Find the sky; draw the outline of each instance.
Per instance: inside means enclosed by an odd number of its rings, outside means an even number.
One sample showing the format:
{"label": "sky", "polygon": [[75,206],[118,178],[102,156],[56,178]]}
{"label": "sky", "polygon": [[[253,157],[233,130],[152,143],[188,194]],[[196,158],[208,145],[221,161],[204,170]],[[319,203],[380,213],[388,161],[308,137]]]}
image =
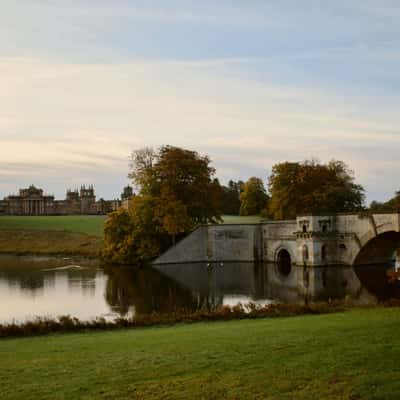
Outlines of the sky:
{"label": "sky", "polygon": [[400,2],[396,0],[293,1],[283,0],[154,1],[114,0],[0,0],[0,198],[33,184],[62,199],[67,189],[93,183],[98,197],[109,199],[118,197],[127,182],[129,154],[134,150],[146,146],[158,147],[166,144],[187,148],[210,156],[221,182],[259,176],[266,182],[274,163],[315,158],[325,163],[332,159],[345,161],[355,173],[356,181],[365,187],[368,201],[389,199],[400,186]]}

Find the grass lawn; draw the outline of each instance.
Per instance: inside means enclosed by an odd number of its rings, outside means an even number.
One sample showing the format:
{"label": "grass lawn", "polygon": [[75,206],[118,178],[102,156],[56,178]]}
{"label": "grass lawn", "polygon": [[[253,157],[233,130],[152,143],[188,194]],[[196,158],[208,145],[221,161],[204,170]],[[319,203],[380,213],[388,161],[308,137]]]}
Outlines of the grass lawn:
{"label": "grass lawn", "polygon": [[225,224],[248,224],[259,223],[263,217],[259,216],[241,216],[229,215],[225,215],[223,216],[222,216],[224,225]]}
{"label": "grass lawn", "polygon": [[382,309],[356,310],[344,313],[272,319],[235,321],[125,330],[16,339],[4,339],[0,341],[0,383],[2,399],[186,399],[349,399],[400,399],[400,309]]}
{"label": "grass lawn", "polygon": [[13,216],[2,216],[0,219],[0,230],[25,230],[56,231],[78,232],[101,237],[103,234],[103,229],[105,218],[105,216],[23,216],[19,217]]}
{"label": "grass lawn", "polygon": [[[85,233],[90,235],[101,236],[103,235],[103,229],[106,216],[18,216],[2,216],[0,219],[0,230],[22,230],[61,231]],[[243,224],[260,222],[261,217],[257,216],[231,216],[227,215],[223,217],[223,223],[230,224]]]}

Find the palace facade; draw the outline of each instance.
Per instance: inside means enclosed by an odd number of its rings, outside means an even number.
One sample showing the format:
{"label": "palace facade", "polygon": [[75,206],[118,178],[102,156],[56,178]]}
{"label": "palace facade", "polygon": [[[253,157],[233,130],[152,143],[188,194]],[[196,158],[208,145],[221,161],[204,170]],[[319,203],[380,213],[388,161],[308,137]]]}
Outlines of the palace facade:
{"label": "palace facade", "polygon": [[20,189],[18,195],[10,195],[4,198],[0,203],[0,215],[96,215],[106,214],[116,210],[122,205],[122,201],[126,200],[128,194],[132,195],[132,189],[129,185],[124,190],[121,199],[111,200],[98,199],[97,202],[93,186],[81,186],[80,190],[68,190],[64,200],[55,200],[54,196],[45,194],[43,190],[32,185],[25,189]]}

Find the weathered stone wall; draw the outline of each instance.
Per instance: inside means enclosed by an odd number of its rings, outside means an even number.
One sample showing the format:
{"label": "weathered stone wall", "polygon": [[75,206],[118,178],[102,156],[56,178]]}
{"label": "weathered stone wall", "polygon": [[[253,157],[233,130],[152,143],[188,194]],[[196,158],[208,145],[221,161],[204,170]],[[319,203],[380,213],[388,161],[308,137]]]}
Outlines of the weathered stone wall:
{"label": "weathered stone wall", "polygon": [[11,215],[23,215],[22,204],[23,203],[17,200],[19,199],[15,196],[11,196],[7,199],[8,205],[8,213]]}
{"label": "weathered stone wall", "polygon": [[248,262],[258,260],[262,258],[261,249],[261,226],[257,224],[252,225],[219,225],[201,226],[184,239],[171,248],[155,260],[154,264],[182,263],[189,262],[216,262],[223,261]]}
{"label": "weathered stone wall", "polygon": [[255,261],[262,258],[261,249],[261,226],[254,224],[252,225],[213,225],[208,227],[207,232],[208,236],[207,241],[207,259],[210,261]]}
{"label": "weathered stone wall", "polygon": [[280,250],[284,249],[288,251],[291,257],[293,262],[296,262],[297,256],[297,250],[296,237],[295,233],[297,229],[296,220],[289,220],[287,221],[270,221],[264,222],[262,226],[263,254],[263,260],[269,262],[276,262],[277,255]]}
{"label": "weathered stone wall", "polygon": [[0,200],[0,215],[4,215],[8,214],[8,202],[3,200]]}
{"label": "weathered stone wall", "polygon": [[203,262],[207,261],[207,226],[201,226],[185,238],[172,247],[156,259],[153,264],[166,264]]}

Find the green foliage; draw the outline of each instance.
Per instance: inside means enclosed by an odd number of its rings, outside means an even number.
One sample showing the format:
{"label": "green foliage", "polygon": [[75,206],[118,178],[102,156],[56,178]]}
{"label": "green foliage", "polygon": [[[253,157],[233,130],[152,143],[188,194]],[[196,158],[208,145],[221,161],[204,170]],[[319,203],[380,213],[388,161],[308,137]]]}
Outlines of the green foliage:
{"label": "green foliage", "polygon": [[256,177],[251,177],[242,187],[242,191],[240,195],[240,215],[244,216],[251,215],[258,215],[267,207],[268,197],[263,183],[261,179]]}
{"label": "green foliage", "polygon": [[400,191],[397,191],[394,197],[386,202],[380,203],[382,202],[373,201],[370,206],[369,210],[372,212],[389,212],[387,213],[396,212],[400,212]]}
{"label": "green foliage", "polygon": [[353,173],[349,169],[346,164],[340,161],[332,161],[327,164],[321,164],[314,161],[306,161],[301,163],[297,162],[286,162],[274,165],[269,180],[269,189],[271,196],[269,204],[269,214],[275,219],[290,219],[299,215],[311,213],[346,212],[358,211],[363,208],[364,200],[364,190],[362,186],[355,183]]}
{"label": "green foliage", "polygon": [[236,181],[230,180],[227,186],[221,186],[222,191],[221,198],[221,210],[223,214],[228,215],[239,215],[240,211],[240,195],[244,182],[240,181]]}
{"label": "green foliage", "polygon": [[210,160],[192,151],[170,146],[162,146],[157,153],[151,149],[147,148],[136,151],[132,154],[130,176],[139,191],[133,198],[128,212],[119,211],[110,215],[105,228],[105,244],[103,253],[106,260],[121,263],[142,263],[151,260],[175,242],[176,237],[180,237],[186,234],[199,224],[220,221],[221,215],[219,204],[220,186],[217,180],[213,180],[214,169],[209,166]]}

